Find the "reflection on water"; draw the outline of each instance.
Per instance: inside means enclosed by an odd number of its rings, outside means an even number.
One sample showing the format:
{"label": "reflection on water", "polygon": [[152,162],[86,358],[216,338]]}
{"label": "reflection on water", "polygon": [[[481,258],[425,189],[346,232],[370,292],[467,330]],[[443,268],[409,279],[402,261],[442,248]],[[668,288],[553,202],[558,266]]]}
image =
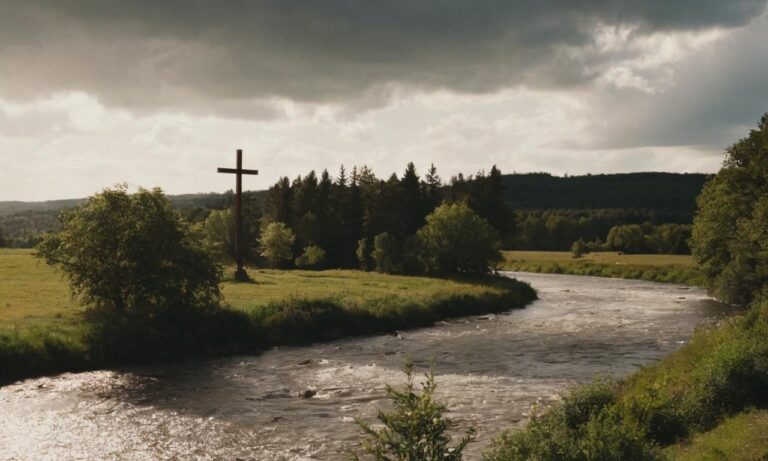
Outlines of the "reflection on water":
{"label": "reflection on water", "polygon": [[384,405],[384,384],[403,382],[401,369],[406,356],[425,368],[433,360],[437,375],[438,393],[461,430],[472,424],[479,428],[480,440],[470,448],[469,459],[474,459],[498,431],[525,421],[532,404],[553,402],[560,391],[572,384],[589,380],[596,374],[621,376],[655,360],[687,341],[697,323],[725,315],[730,309],[707,298],[702,290],[676,285],[587,277],[514,273],[515,277],[532,283],[541,298],[526,309],[444,322],[437,326],[393,335],[351,339],[308,347],[275,349],[259,355],[75,374],[31,380],[0,388],[0,459],[35,460],[119,459],[124,460],[189,459],[247,459],[264,460],[345,459],[345,451],[359,438],[353,417],[373,418],[378,408]]}

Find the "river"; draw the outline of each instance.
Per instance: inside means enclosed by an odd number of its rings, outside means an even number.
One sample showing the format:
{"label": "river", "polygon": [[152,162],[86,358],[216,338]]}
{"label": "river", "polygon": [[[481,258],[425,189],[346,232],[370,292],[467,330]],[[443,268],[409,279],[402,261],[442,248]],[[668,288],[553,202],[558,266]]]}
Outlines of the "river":
{"label": "river", "polygon": [[[498,315],[479,316],[443,322],[433,327],[382,336],[350,339],[304,347],[278,348],[256,355],[71,374],[29,380],[0,388],[0,460],[140,460],[181,459],[326,460],[347,459],[346,452],[360,437],[353,418],[373,419],[377,409],[386,406],[384,387],[386,383],[398,385],[403,382],[402,365],[409,356],[422,371],[433,361],[438,385],[438,395],[461,431],[472,424],[479,430],[479,442],[472,444],[467,459],[478,459],[480,452],[500,430],[524,424],[534,403],[547,404],[556,401],[558,393],[572,385],[590,380],[596,375],[621,377],[683,345],[690,337],[696,325],[727,315],[731,309],[708,298],[703,290],[678,285],[580,276],[508,273],[533,285],[541,298],[525,308]],[[308,390],[316,393],[308,399],[299,395]]]}

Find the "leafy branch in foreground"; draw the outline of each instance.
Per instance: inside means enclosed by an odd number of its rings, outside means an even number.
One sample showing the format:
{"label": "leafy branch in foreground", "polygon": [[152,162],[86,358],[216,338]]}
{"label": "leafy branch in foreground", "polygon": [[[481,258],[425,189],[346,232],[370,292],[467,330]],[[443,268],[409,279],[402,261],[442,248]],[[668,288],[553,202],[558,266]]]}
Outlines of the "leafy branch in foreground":
{"label": "leafy branch in foreground", "polygon": [[[419,394],[415,389],[413,370],[413,365],[410,361],[405,364],[406,384],[401,391],[387,385],[387,395],[394,405],[394,410],[390,412],[379,411],[377,418],[385,427],[378,429],[360,419],[356,420],[366,437],[360,444],[364,454],[377,461],[461,461],[464,448],[474,440],[476,431],[473,427],[469,428],[456,447],[447,446],[452,440],[447,431],[455,425],[451,421],[443,416],[447,407],[433,400],[436,384],[432,369],[425,375],[426,381],[422,385],[422,390]],[[352,453],[352,459],[360,461],[367,458],[362,458],[356,453]]]}

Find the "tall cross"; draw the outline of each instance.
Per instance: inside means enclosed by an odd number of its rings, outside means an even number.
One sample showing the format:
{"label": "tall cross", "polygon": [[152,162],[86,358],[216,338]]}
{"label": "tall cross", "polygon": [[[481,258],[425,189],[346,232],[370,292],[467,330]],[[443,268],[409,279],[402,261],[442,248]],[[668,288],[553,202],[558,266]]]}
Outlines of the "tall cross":
{"label": "tall cross", "polygon": [[217,173],[230,173],[236,175],[235,217],[236,224],[235,247],[237,268],[235,274],[235,280],[241,281],[245,281],[249,280],[246,272],[244,268],[242,252],[242,217],[241,213],[242,197],[242,175],[258,175],[258,170],[248,170],[242,168],[242,149],[237,149],[237,166],[235,169],[229,168],[218,168]]}

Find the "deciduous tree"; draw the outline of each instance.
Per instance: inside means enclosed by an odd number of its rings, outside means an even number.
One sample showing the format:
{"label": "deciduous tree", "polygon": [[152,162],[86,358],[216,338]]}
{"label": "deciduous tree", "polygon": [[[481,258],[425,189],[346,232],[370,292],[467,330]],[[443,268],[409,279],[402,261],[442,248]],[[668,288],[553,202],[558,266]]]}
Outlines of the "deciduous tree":
{"label": "deciduous tree", "polygon": [[143,190],[130,195],[124,186],[106,190],[90,198],[83,204],[61,215],[62,231],[46,234],[38,246],[38,255],[51,265],[61,269],[69,279],[72,291],[85,305],[102,307],[122,315],[151,317],[161,311],[179,310],[215,306],[219,299],[219,281],[222,270],[201,244],[187,224],[173,208],[160,189]]}

